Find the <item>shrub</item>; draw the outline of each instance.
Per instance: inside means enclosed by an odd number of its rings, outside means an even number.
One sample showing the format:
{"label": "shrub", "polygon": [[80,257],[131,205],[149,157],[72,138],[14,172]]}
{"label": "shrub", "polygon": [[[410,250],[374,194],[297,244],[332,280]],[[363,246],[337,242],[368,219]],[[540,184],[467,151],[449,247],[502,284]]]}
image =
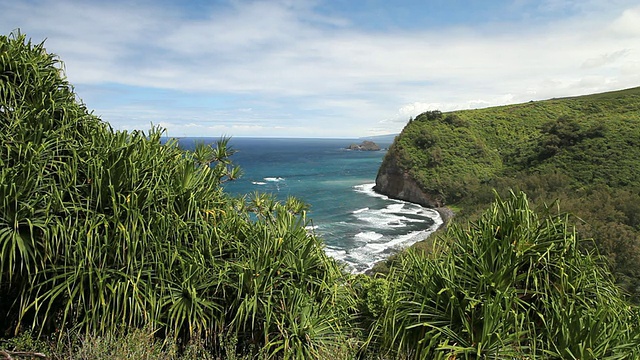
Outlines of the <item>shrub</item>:
{"label": "shrub", "polygon": [[540,216],[530,209],[526,195],[512,193],[506,200],[498,198],[479,219],[465,226],[453,225],[440,240],[440,249],[428,256],[409,251],[392,270],[387,279],[391,287],[386,312],[377,323],[376,336],[382,349],[391,349],[396,355],[405,353],[408,358],[566,358],[592,359],[611,358],[635,358],[640,352],[636,315],[626,303],[598,256],[583,249],[580,239],[570,225],[566,215],[553,215],[546,208]]}
{"label": "shrub", "polygon": [[336,349],[343,349],[353,301],[341,267],[325,254],[321,240],[306,231],[305,205],[292,199],[282,203],[260,194],[250,198],[230,198],[219,185],[239,175],[227,157],[232,154],[225,138],[214,147],[198,146],[192,153],[180,150],[175,140],[161,141],[163,130],[117,132],[89,112],[76,96],[61,70],[62,65],[55,55],[46,53],[43,44],[34,45],[21,34],[0,37],[0,253],[0,302],[2,331],[15,333],[28,326],[43,334],[61,334],[69,330],[97,339],[123,329],[146,329],[159,337],[172,338],[183,349],[193,339],[201,339],[212,352],[222,353],[221,333],[237,339],[237,347],[224,352],[287,358],[317,358]]}

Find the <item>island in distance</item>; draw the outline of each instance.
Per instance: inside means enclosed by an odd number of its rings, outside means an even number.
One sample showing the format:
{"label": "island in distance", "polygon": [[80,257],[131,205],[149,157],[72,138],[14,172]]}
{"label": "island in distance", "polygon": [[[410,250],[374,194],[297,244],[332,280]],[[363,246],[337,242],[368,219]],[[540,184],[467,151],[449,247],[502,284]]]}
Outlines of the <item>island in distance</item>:
{"label": "island in distance", "polygon": [[357,144],[353,143],[346,148],[350,150],[369,151],[377,151],[381,150],[380,146],[378,146],[375,142],[367,140],[365,140],[361,144]]}

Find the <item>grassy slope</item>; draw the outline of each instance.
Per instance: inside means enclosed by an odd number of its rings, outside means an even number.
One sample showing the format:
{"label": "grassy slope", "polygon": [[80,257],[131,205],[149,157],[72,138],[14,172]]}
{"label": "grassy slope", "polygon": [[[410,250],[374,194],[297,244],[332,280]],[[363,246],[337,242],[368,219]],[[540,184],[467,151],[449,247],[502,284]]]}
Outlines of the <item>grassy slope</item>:
{"label": "grassy slope", "polygon": [[[614,187],[640,184],[637,161],[640,150],[637,146],[640,136],[640,87],[616,92],[551,100],[474,110],[459,111],[445,114],[439,119],[427,120],[428,114],[421,115],[407,125],[395,145],[400,162],[427,189],[441,194],[449,204],[464,200],[465,190],[470,191],[464,182],[486,182],[500,176],[522,172],[529,173],[554,169],[565,173],[578,183],[585,184],[600,182]],[[540,151],[538,143],[544,135],[541,129],[544,124],[554,121],[563,116],[575,120],[585,131],[600,125],[604,125],[604,137],[591,138],[564,149],[554,156],[542,161],[533,161]]]}
{"label": "grassy slope", "polygon": [[572,213],[584,220],[578,227],[583,236],[593,238],[601,253],[606,255],[614,273],[629,293],[637,297],[640,268],[637,264],[639,259],[640,223],[637,217],[640,182],[640,87],[613,92],[532,102],[482,109],[458,111],[449,113],[427,112],[409,122],[396,141],[390,152],[423,188],[442,199],[444,203],[462,209],[460,219],[472,218],[493,199],[493,188],[503,195],[509,188],[526,191],[538,206],[559,199],[561,209]]}

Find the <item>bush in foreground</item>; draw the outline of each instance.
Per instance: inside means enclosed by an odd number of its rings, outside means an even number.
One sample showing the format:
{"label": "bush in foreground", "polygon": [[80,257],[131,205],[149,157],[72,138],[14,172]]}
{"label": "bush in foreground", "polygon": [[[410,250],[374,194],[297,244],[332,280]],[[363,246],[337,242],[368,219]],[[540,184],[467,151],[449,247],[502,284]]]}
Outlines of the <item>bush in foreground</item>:
{"label": "bush in foreground", "polygon": [[465,226],[452,225],[440,240],[437,252],[427,256],[418,252],[408,251],[388,276],[390,294],[384,303],[388,305],[385,313],[373,327],[372,341],[396,356],[425,359],[480,358],[628,359],[640,356],[640,336],[637,312],[626,303],[612,279],[595,254],[581,250],[580,240],[570,225],[567,216],[550,215],[548,208],[541,217],[530,208],[525,193],[511,194],[506,200],[497,199],[480,219]]}
{"label": "bush in foreground", "polygon": [[[76,98],[71,85],[65,80],[58,57],[47,53],[42,44],[34,45],[22,35],[0,36],[0,267],[0,324],[4,334],[15,334],[28,327],[43,335],[71,332],[98,336],[118,333],[121,329],[147,329],[160,338],[173,338],[181,347],[198,338],[212,353],[259,354],[269,357],[317,358],[346,346],[347,325],[352,299],[340,267],[324,253],[322,241],[307,232],[303,206],[294,200],[281,203],[259,194],[251,198],[233,199],[223,192],[220,184],[239,175],[227,158],[232,153],[223,139],[215,147],[199,146],[192,153],[180,150],[176,141],[161,143],[161,130],[117,132],[89,112]],[[238,339],[230,350],[220,337]]]}

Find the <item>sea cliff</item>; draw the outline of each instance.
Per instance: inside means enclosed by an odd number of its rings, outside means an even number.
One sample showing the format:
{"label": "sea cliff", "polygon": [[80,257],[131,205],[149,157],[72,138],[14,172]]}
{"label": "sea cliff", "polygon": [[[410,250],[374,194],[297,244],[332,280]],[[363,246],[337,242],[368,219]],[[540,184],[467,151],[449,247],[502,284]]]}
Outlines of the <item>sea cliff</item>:
{"label": "sea cliff", "polygon": [[524,191],[537,211],[559,211],[581,219],[574,228],[581,239],[591,239],[593,248],[608,261],[613,276],[634,302],[640,303],[640,218],[640,105],[640,87],[611,92],[537,101],[487,108],[449,112],[428,111],[409,120],[390,148],[379,170],[374,190],[387,196],[439,209],[445,220],[451,217],[440,207],[445,205],[456,209],[456,221],[463,225],[468,221],[477,221],[482,212],[492,201],[509,197],[513,191]]}
{"label": "sea cliff", "polygon": [[439,198],[423,190],[415,180],[410,176],[408,172],[399,166],[395,152],[391,149],[386,155],[377,175],[374,190],[379,193],[394,199],[402,200],[421,205],[425,207],[432,208],[439,213],[443,221],[443,225],[447,224],[454,214],[452,210],[444,206]]}

